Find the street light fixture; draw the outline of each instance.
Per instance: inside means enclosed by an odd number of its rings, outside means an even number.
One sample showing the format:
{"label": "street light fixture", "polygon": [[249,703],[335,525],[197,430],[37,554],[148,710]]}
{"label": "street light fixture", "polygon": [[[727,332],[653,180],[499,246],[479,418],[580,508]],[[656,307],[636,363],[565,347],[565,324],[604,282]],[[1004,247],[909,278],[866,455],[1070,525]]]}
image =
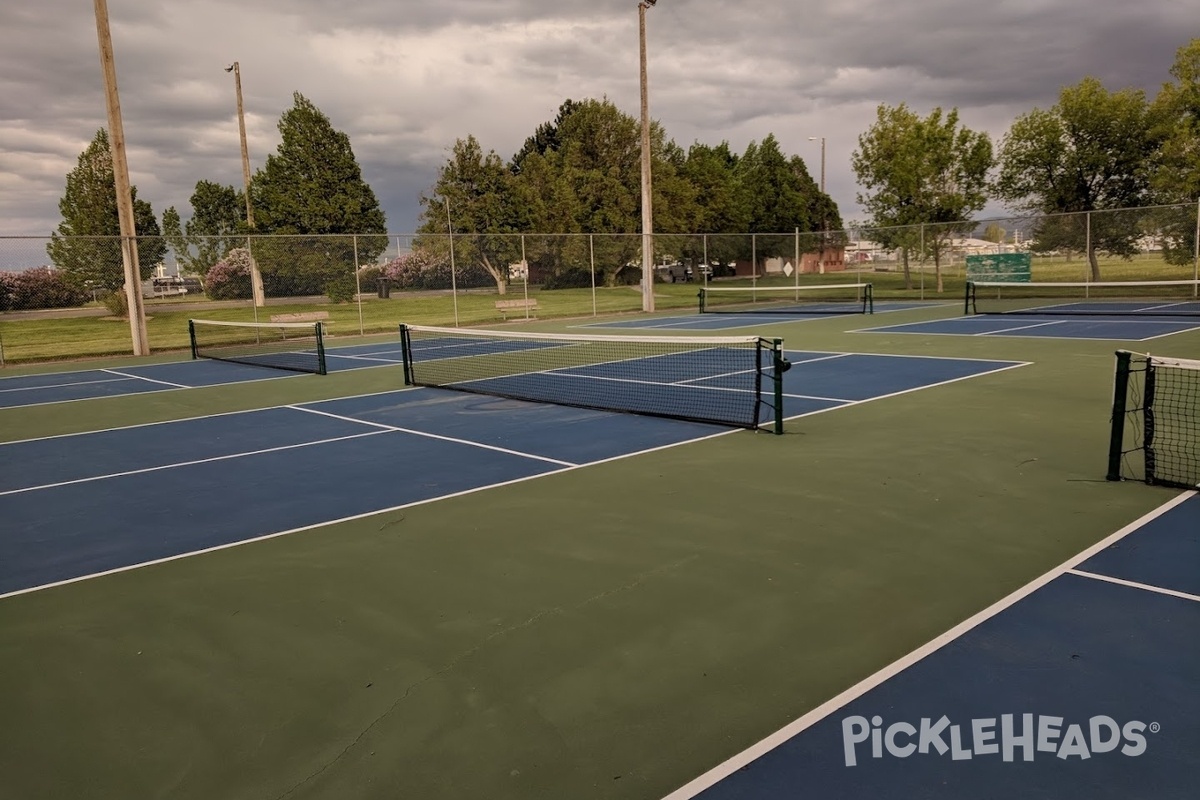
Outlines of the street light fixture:
{"label": "street light fixture", "polygon": [[[231,66],[224,68],[227,73],[232,72],[235,78],[236,98],[239,127],[247,222],[248,227],[251,231],[255,228],[250,190],[251,186],[251,178],[244,113],[239,63],[235,61]],[[261,275],[255,260],[252,255],[250,260],[251,270],[251,279],[253,299],[256,307],[261,307],[265,305],[265,294]]]}
{"label": "street light fixture", "polygon": [[823,194],[825,191],[825,163],[826,141],[826,137],[816,137],[810,136],[807,141],[815,141],[819,140],[821,144],[821,170],[820,189]]}
{"label": "street light fixture", "polygon": [[645,11],[656,4],[657,0],[640,0],[639,5],[640,82],[641,102],[641,193],[642,215],[642,279],[643,287],[642,308],[644,312],[653,312],[655,308],[653,289],[653,239],[650,144],[650,122],[648,105],[646,32]]}

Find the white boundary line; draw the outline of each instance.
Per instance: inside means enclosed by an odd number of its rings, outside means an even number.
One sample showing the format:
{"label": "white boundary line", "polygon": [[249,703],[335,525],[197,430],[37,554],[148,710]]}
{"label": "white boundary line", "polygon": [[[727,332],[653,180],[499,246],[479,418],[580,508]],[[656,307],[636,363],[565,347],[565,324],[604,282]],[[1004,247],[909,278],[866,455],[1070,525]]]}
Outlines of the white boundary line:
{"label": "white boundary line", "polygon": [[0,594],[0,601],[14,597],[156,565],[272,539],[333,525],[340,524],[405,509],[517,484],[543,477],[561,474],[596,465],[604,464],[744,431],[731,428],[707,435],[598,460],[584,464],[541,472],[515,479],[471,488],[463,491],[433,497],[337,519],[317,523],[166,557],[138,563]]}
{"label": "white boundary line", "polygon": [[[40,375],[103,373],[119,375],[123,378],[161,384],[171,387],[170,391],[188,389],[199,389],[246,384],[300,377],[300,373],[290,373],[252,379],[231,381],[221,383],[190,385],[172,383],[133,374],[124,374],[110,368],[95,368],[88,370],[73,370],[63,373],[36,373],[29,375],[5,376],[0,381],[15,381],[29,377],[36,377]],[[0,411],[7,409],[26,408],[134,396],[146,392],[126,392],[121,394],[92,396],[0,407]],[[215,363],[205,359],[200,360],[184,360],[138,365],[139,368],[181,365],[204,362]],[[117,381],[101,380],[99,381],[82,381],[59,385],[65,387]],[[334,348],[327,348],[326,356],[335,355],[339,358],[367,360],[365,356],[348,356],[330,353]],[[4,389],[0,391],[30,390],[48,388],[59,388],[59,386],[38,386],[15,389]],[[378,367],[399,365],[401,361],[390,361],[382,360]],[[369,345],[346,345],[346,348],[357,348]],[[355,369],[375,368],[374,364]],[[384,352],[399,352],[393,350]]]}
{"label": "white boundary line", "polygon": [[447,436],[344,416],[299,406],[288,406],[294,410],[383,429],[384,431],[404,433],[421,437],[479,448],[567,467],[578,467],[580,464],[496,446],[470,440]]}
{"label": "white boundary line", "polygon": [[1018,331],[1064,324],[1067,320],[1052,320],[1050,321],[1018,325],[1002,329],[998,331],[987,331],[971,334],[974,336],[980,336],[1003,335]]}
{"label": "white boundary line", "polygon": [[[453,493],[278,532],[144,562],[138,563],[0,594],[0,600],[178,560],[355,520],[516,484],[531,480],[652,453],[738,433],[745,433],[744,429],[731,428],[706,435],[524,477],[477,487]],[[1013,362],[999,368],[888,394],[785,417],[785,421],[789,421],[940,386],[1028,365],[1033,362]],[[260,409],[226,412],[178,420],[171,420],[107,429],[112,431],[136,428],[283,408],[321,413],[313,409],[302,409],[291,404]],[[344,398],[312,401],[312,404],[379,396],[417,390],[409,388],[370,393]],[[74,434],[67,434],[23,440],[27,442],[81,435],[106,431],[91,431]],[[942,359],[951,360],[988,361],[991,359]],[[363,424],[380,425],[360,420],[354,420]]]}
{"label": "white boundary line", "polygon": [[1077,576],[1113,584],[1165,595],[1200,603],[1200,596],[1184,592],[1099,574],[1077,569],[1068,569],[1067,573]]}
{"label": "white boundary line", "polygon": [[[120,394],[106,395],[99,395],[87,397],[39,402],[5,407],[10,409],[40,407],[60,404],[85,402],[93,400],[102,400],[134,396],[151,392],[162,392],[203,389],[221,386],[237,385],[287,379],[299,376],[299,373],[292,373],[249,380],[210,384],[203,384],[195,386],[175,385],[160,381],[138,377],[137,380],[153,383],[162,383],[173,388],[160,389],[152,389],[145,392],[125,392]],[[189,363],[187,362],[168,362],[172,363]],[[102,369],[96,371],[108,371]]]}
{"label": "white boundary line", "polygon": [[819,721],[922,660],[956,639],[1045,586],[1095,554],[1197,495],[1194,491],[1184,493],[1128,525],[952,628],[929,642],[863,680],[767,737],[669,794],[662,800],[688,800],[778,747]]}
{"label": "white boundary line", "polygon": [[140,380],[163,385],[179,389],[183,389],[196,388],[188,385],[165,381],[123,372],[113,369],[103,368],[99,371],[106,373],[116,375],[123,378]]}
{"label": "white boundary line", "polygon": [[18,387],[10,388],[0,388],[0,393],[4,393],[28,391],[32,391],[44,389],[55,389],[79,386],[89,386],[104,383],[108,383],[125,382],[129,378],[121,377],[101,379],[68,383]]}
{"label": "white boundary line", "polygon": [[369,432],[266,448],[258,450],[224,454],[207,458],[166,464],[114,473],[92,476],[47,484],[0,491],[0,497],[41,490],[154,472],[183,467],[228,460],[343,441],[382,434],[390,431],[379,430]]}
{"label": "white boundary line", "polygon": [[[105,433],[156,426],[211,419],[242,414],[253,414],[284,409],[295,410],[296,403],[265,407],[213,413],[165,420],[70,433],[58,434],[0,443],[0,448],[11,445],[30,443],[48,440]],[[309,401],[305,401],[304,405],[333,402],[379,396],[400,392],[414,391],[419,387],[400,387],[364,394]]]}

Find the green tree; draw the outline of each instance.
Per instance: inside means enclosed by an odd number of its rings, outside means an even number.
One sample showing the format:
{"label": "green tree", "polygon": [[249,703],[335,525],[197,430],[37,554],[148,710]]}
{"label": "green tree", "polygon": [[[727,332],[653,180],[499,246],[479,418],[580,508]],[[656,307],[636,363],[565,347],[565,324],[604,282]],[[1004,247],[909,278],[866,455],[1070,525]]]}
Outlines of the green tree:
{"label": "green tree", "polygon": [[1189,204],[1186,210],[1163,210],[1159,215],[1162,219],[1159,227],[1163,234],[1164,256],[1168,262],[1178,264],[1191,263],[1195,257],[1196,204],[1200,199],[1200,37],[1179,48],[1170,73],[1175,81],[1164,85],[1152,104],[1156,128],[1155,133],[1162,143],[1151,176],[1151,186],[1156,202],[1166,204]]}
{"label": "green tree", "polygon": [[373,191],[363,178],[346,133],[336,130],[327,116],[302,94],[295,92],[293,107],[284,112],[277,127],[283,137],[276,153],[269,155],[263,169],[257,171],[251,185],[256,234],[302,234],[317,238],[287,242],[269,238],[254,241],[254,257],[259,263],[267,293],[295,295],[322,292],[336,283],[339,293],[347,280],[353,281],[355,263],[374,262],[387,246],[385,216]]}
{"label": "green tree", "polygon": [[[1018,209],[1045,214],[1100,211],[1132,208],[1146,204],[1150,196],[1150,168],[1158,143],[1154,118],[1142,90],[1127,89],[1109,93],[1097,78],[1087,77],[1080,84],[1062,89],[1055,107],[1034,110],[1015,119],[1000,148],[1000,171],[994,187],[997,195]],[[1144,234],[1139,215],[1113,213],[1048,218],[1033,229],[1036,249],[1069,249],[1086,253],[1093,281],[1101,279],[1097,253],[1103,252],[1128,258],[1137,252],[1137,240]]]}
{"label": "green tree", "polygon": [[490,275],[501,295],[506,294],[510,265],[520,260],[520,233],[528,227],[528,208],[519,201],[515,188],[516,178],[493,150],[485,154],[474,135],[456,141],[451,156],[439,171],[438,179],[431,194],[421,198],[423,209],[418,233],[428,235],[414,243],[418,248],[430,248],[445,240],[428,234],[446,234],[451,221],[455,235],[456,261],[464,259],[475,263]]}
{"label": "green tree", "polygon": [[987,202],[987,177],[994,160],[990,137],[960,125],[956,108],[945,114],[938,107],[923,119],[902,103],[895,107],[879,105],[875,124],[857,140],[859,145],[852,155],[852,166],[860,184],[867,190],[858,194],[858,200],[871,216],[870,224],[879,228],[871,234],[883,245],[903,252],[906,288],[912,287],[908,263],[909,252],[921,248],[934,259],[938,292],[944,289],[940,261],[953,237],[971,228],[970,216],[982,208]]}
{"label": "green tree", "polygon": [[164,211],[162,228],[165,237],[174,251],[183,270],[189,273],[204,276],[235,247],[245,247],[247,234],[244,194],[234,187],[202,180],[197,182],[189,201],[192,208],[192,215],[185,226],[181,226],[180,216],[173,206]]}
{"label": "green tree", "polygon": [[510,169],[515,174],[519,174],[526,157],[533,154],[544,155],[550,151],[558,150],[561,142],[559,130],[565,120],[576,108],[579,104],[569,98],[561,104],[555,120],[543,123],[537,127],[533,135],[527,138],[521,149],[512,159],[510,163]]}
{"label": "green tree", "polygon": [[[533,252],[526,252],[532,265],[559,277],[567,273],[586,275],[591,259],[590,243],[595,247],[596,264],[607,284],[618,282],[640,256],[640,242],[640,122],[620,111],[610,100],[565,101],[554,121],[540,126],[517,155],[511,168],[518,176],[517,195],[528,210],[529,225],[535,230],[561,234],[629,234],[624,236],[597,236],[589,243],[587,236],[538,236]],[[690,185],[677,174],[686,154],[667,140],[661,126],[654,124],[650,133],[656,232],[676,232],[685,230],[693,195]]]}
{"label": "green tree", "polygon": [[1006,237],[1006,230],[994,221],[985,226],[983,233],[981,238],[987,241],[999,244],[1004,242]]}
{"label": "green tree", "polygon": [[[125,278],[120,243],[120,229],[112,158],[107,130],[99,129],[89,146],[79,155],[77,167],[67,175],[65,192],[58,205],[63,218],[47,247],[48,256],[76,285],[102,288],[115,291],[124,286]],[[137,187],[131,187],[137,236],[137,248],[141,280],[148,279],[167,251],[157,220],[150,204],[137,198]]]}
{"label": "green tree", "polygon": [[[692,215],[688,225],[692,232],[707,234],[742,234],[750,229],[750,214],[749,199],[741,184],[738,171],[739,156],[731,150],[727,142],[712,146],[696,142],[690,147],[680,170],[681,177],[692,186],[695,198],[691,209]],[[707,262],[707,266],[728,264],[744,254],[743,237],[718,235],[690,241],[683,255],[695,264]]]}

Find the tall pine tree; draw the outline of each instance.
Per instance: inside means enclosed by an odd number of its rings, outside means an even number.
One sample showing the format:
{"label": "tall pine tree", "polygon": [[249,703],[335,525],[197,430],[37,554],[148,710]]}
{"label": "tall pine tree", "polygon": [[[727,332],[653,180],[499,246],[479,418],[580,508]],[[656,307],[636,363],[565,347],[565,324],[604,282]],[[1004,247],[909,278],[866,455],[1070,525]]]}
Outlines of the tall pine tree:
{"label": "tall pine tree", "polygon": [[365,181],[346,133],[336,130],[327,116],[301,93],[295,92],[294,105],[283,114],[277,126],[283,138],[275,154],[269,155],[264,168],[256,173],[251,185],[256,234],[303,234],[323,237],[303,240],[265,240],[255,245],[255,255],[263,274],[264,285],[269,295],[302,295],[345,290],[347,279],[353,289],[353,267],[374,262],[387,246],[385,216],[371,187]]}
{"label": "tall pine tree", "polygon": [[[65,192],[58,205],[63,218],[47,247],[48,256],[76,285],[113,290],[119,290],[125,282],[120,243],[120,231],[112,156],[107,131],[100,128],[88,147],[79,155],[77,167],[67,175]],[[151,204],[137,198],[137,187],[131,187],[138,244],[138,258],[142,281],[147,279],[167,251]]]}

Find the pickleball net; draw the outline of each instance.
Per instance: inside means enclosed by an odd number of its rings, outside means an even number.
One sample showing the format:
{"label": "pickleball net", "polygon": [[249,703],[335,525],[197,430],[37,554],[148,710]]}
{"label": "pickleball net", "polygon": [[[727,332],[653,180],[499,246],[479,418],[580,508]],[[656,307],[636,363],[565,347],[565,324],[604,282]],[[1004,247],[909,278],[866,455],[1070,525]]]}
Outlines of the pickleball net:
{"label": "pickleball net", "polygon": [[873,314],[873,288],[871,283],[846,283],[816,285],[774,286],[750,287],[705,286],[699,290],[699,313],[804,314]]}
{"label": "pickleball net", "polygon": [[405,385],[434,387],[565,406],[646,415],[752,429],[764,426],[782,434],[782,374],[789,366],[783,355],[781,340],[758,337],[634,337],[555,334],[401,325]]}
{"label": "pickleball net", "polygon": [[1111,480],[1136,479],[1150,484],[1184,488],[1200,487],[1200,360],[1170,358],[1117,351],[1107,479]]}
{"label": "pickleball net", "polygon": [[193,359],[204,358],[307,373],[326,374],[326,364],[322,322],[255,323],[191,319],[188,324]]}
{"label": "pickleball net", "polygon": [[969,281],[966,286],[964,314],[1014,314],[1060,316],[1088,315],[1117,316],[1200,316],[1200,280],[1162,280],[1158,281],[1057,282],[1003,282]]}

